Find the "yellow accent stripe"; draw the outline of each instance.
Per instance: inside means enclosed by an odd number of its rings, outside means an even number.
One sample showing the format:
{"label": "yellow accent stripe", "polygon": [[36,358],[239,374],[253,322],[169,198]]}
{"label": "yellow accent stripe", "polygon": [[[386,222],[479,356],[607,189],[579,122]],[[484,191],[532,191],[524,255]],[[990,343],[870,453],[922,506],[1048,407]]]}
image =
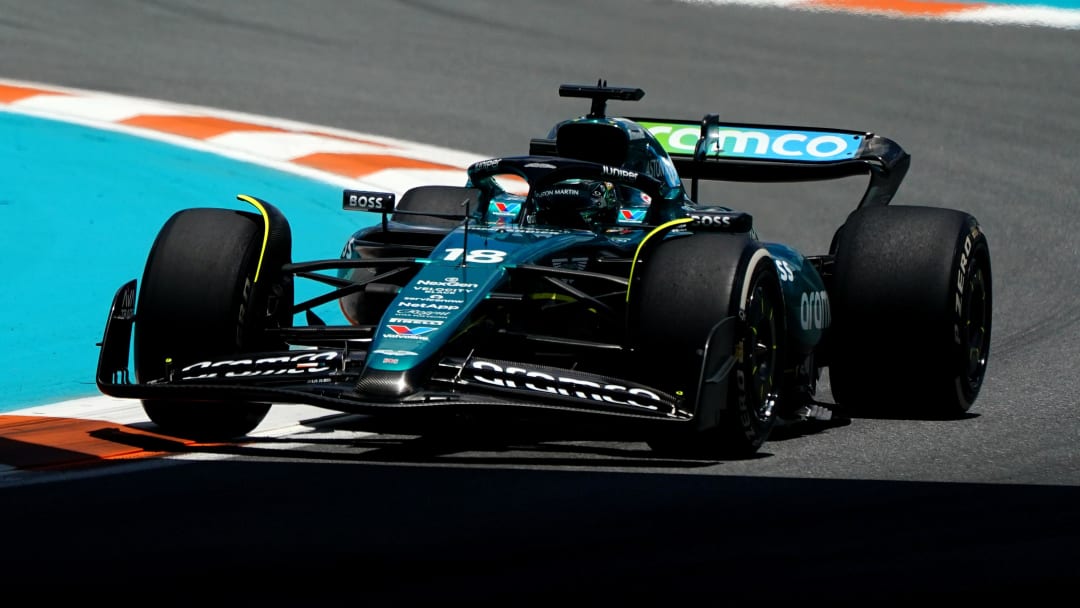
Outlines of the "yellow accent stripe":
{"label": "yellow accent stripe", "polygon": [[632,264],[627,286],[626,297],[626,301],[630,302],[630,290],[633,283],[633,274],[642,249],[645,244],[650,238],[659,233],[668,231],[678,225],[692,222],[693,218],[681,218],[664,223],[657,227],[644,237],[637,247]]}
{"label": "yellow accent stripe", "polygon": [[529,294],[529,298],[535,300],[545,300],[567,302],[577,302],[576,298],[564,294],[552,293],[535,293]]}
{"label": "yellow accent stripe", "polygon": [[263,218],[264,226],[264,234],[257,267],[253,282],[257,283],[260,273],[268,243],[270,228],[270,221],[268,213],[262,203],[258,200],[248,195],[240,194],[237,198],[254,206],[259,211]]}

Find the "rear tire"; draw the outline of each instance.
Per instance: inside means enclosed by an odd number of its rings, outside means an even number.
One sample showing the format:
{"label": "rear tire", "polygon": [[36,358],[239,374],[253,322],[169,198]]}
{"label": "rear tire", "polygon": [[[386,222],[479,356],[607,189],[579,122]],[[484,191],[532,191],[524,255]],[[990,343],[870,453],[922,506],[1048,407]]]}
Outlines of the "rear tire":
{"label": "rear tire", "polygon": [[412,188],[405,192],[395,207],[395,211],[406,211],[458,215],[463,219],[455,219],[396,213],[391,217],[394,221],[409,225],[451,228],[461,224],[466,212],[464,201],[469,200],[468,210],[470,213],[476,210],[479,191],[473,188],[431,185]]}
{"label": "rear tire", "polygon": [[[161,229],[150,251],[140,285],[134,333],[135,374],[140,384],[166,376],[166,360],[177,362],[224,357],[237,353],[287,349],[286,344],[267,340],[260,331],[270,323],[291,326],[292,284],[273,268],[263,267],[258,282],[254,281],[262,246],[262,218],[254,214],[227,209],[185,209],[173,215]],[[185,401],[143,400],[143,408],[150,419],[168,433],[200,440],[219,440],[243,435],[254,429],[266,416],[271,404],[230,401]]]}
{"label": "rear tire", "polygon": [[[745,235],[721,234],[700,234],[670,240],[658,246],[643,266],[642,280],[632,288],[639,290],[639,337],[644,377],[651,377],[653,384],[674,394],[682,394],[699,401],[695,421],[682,429],[652,438],[647,442],[654,451],[665,456],[697,458],[744,458],[753,455],[767,439],[775,423],[785,354],[783,296],[773,261],[766,250]],[[734,316],[734,366],[728,374],[727,392],[711,400],[697,397],[703,393],[707,379],[702,377],[703,353],[717,323]]]}
{"label": "rear tire", "polygon": [[837,234],[832,302],[834,326],[831,335],[829,373],[834,399],[854,412],[927,417],[956,417],[967,411],[977,398],[986,371],[990,341],[992,313],[992,279],[988,244],[974,217],[959,211],[934,207],[890,206],[856,210]]}

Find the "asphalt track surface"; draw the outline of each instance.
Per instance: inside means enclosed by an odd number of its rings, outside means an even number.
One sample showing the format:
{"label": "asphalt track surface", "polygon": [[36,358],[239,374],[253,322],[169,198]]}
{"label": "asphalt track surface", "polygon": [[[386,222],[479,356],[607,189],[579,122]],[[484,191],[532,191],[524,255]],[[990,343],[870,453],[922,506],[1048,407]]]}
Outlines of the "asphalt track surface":
{"label": "asphalt track surface", "polygon": [[[529,140],[585,107],[555,94],[559,83],[607,81],[646,89],[646,97],[624,114],[695,118],[714,111],[734,121],[867,129],[895,139],[913,155],[913,167],[893,204],[926,204],[965,209],[979,218],[990,240],[995,281],[994,324],[989,373],[979,401],[967,418],[941,421],[856,418],[848,425],[777,437],[754,460],[680,464],[652,458],[643,444],[568,442],[535,445],[448,437],[437,440],[387,436],[295,443],[285,439],[219,450],[231,458],[122,465],[96,475],[0,489],[0,513],[4,514],[3,572],[36,591],[124,597],[118,586],[166,594],[165,602],[228,593],[265,603],[369,599],[387,604],[421,601],[513,603],[593,598],[643,602],[658,599],[890,602],[906,599],[1036,597],[1080,582],[1080,419],[1076,365],[1080,334],[1077,159],[1080,155],[1080,34],[1047,28],[999,27],[664,2],[323,2],[0,1],[0,75],[264,114],[495,155],[525,153]],[[822,251],[864,184],[836,184],[708,190],[715,201],[751,210],[762,237]]]}

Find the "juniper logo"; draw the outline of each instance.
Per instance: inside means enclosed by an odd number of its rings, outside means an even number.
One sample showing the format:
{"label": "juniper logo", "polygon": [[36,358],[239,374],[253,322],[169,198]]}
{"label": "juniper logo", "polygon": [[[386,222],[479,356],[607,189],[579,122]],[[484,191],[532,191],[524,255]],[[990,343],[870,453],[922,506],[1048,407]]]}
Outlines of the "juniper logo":
{"label": "juniper logo", "polygon": [[603,173],[604,175],[616,177],[629,180],[636,180],[638,176],[638,172],[631,171],[617,167],[603,166]]}

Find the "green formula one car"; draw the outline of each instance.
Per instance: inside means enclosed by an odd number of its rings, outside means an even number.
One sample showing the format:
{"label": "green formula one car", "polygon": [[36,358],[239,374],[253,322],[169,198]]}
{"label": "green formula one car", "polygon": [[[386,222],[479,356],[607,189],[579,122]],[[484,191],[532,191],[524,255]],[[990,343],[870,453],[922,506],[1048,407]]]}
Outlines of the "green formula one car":
{"label": "green formula one car", "polygon": [[[236,438],[255,429],[273,404],[303,403],[361,415],[376,429],[418,434],[450,423],[531,425],[554,434],[588,431],[643,441],[665,456],[701,458],[747,457],[759,449],[776,425],[828,418],[837,411],[869,412],[900,408],[909,416],[958,416],[973,406],[986,371],[991,329],[991,268],[987,241],[972,215],[945,208],[889,205],[911,159],[895,142],[868,132],[723,122],[714,114],[697,121],[607,117],[608,101],[637,101],[642,89],[595,85],[562,85],[561,96],[591,99],[590,114],[558,123],[547,137],[532,140],[528,155],[488,159],[469,166],[466,185],[417,187],[402,194],[345,190],[342,207],[382,216],[349,237],[339,260],[293,261],[286,215],[265,200],[241,195],[254,211],[188,208],[168,219],[150,251],[141,281],[124,284],[114,297],[101,346],[97,383],[104,394],[141,400],[148,417],[167,432],[202,439]],[[759,241],[748,212],[697,202],[700,180],[771,182],[831,179],[867,174],[870,185],[822,255],[804,255],[788,245]],[[295,302],[296,281],[313,281],[325,288],[318,298]],[[345,320],[330,325],[314,309],[337,300]],[[818,382],[827,367],[835,403],[815,400]]]}

